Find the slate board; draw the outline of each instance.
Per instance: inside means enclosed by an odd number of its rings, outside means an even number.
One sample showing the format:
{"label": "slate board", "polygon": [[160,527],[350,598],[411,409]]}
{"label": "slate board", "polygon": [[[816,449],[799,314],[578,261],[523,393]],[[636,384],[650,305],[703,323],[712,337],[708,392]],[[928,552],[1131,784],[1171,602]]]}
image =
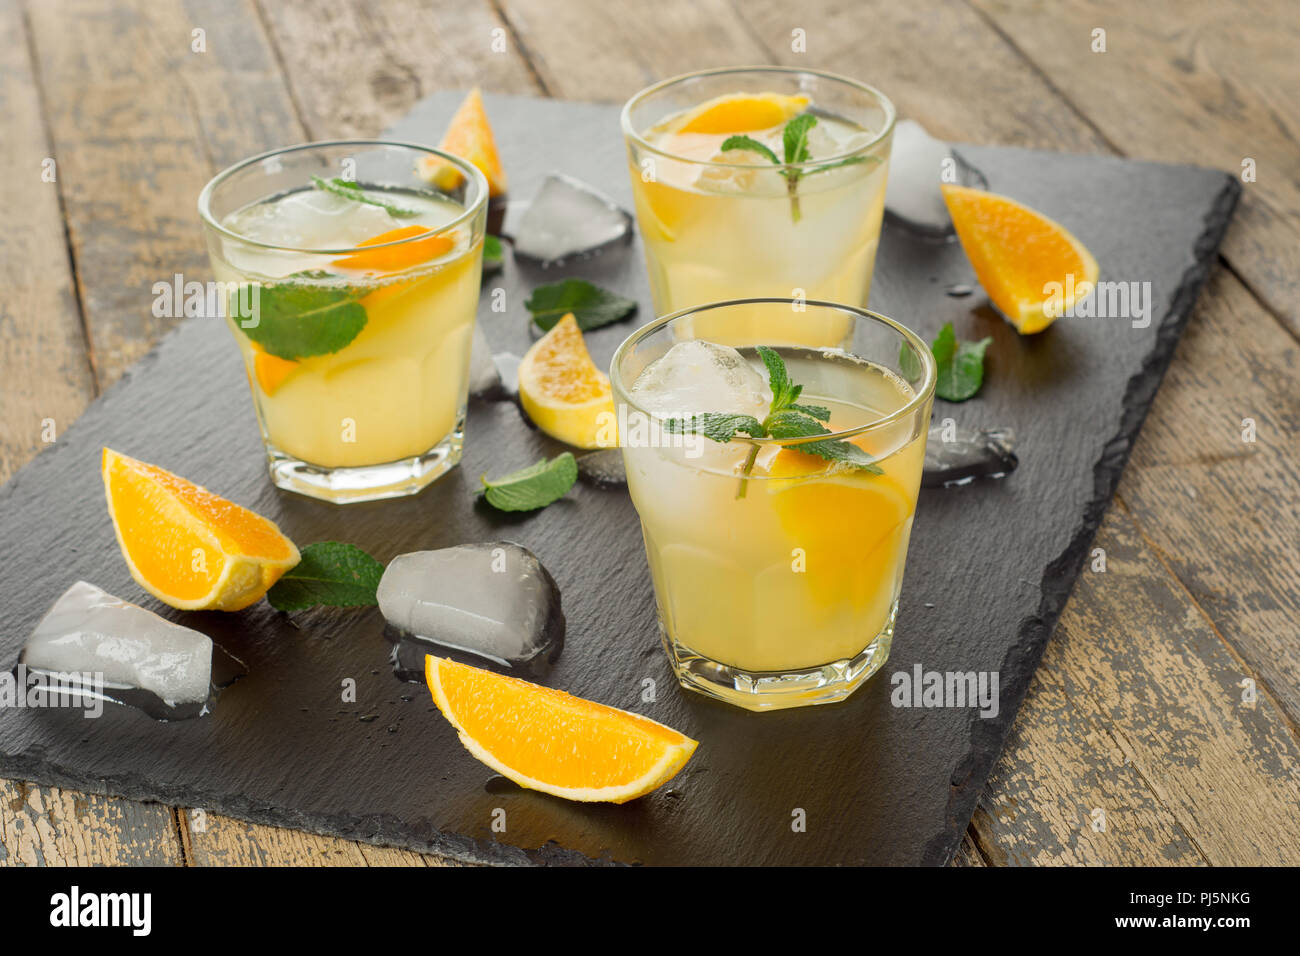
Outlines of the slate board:
{"label": "slate board", "polygon": [[[991,185],[1066,223],[1098,255],[1105,278],[1151,282],[1155,320],[1143,330],[1122,319],[1061,319],[1046,333],[1024,340],[991,312],[958,245],[919,243],[886,226],[870,305],[930,337],[948,320],[963,338],[993,337],[984,391],[966,405],[936,404],[936,417],[973,425],[1012,425],[1020,436],[1021,468],[1005,482],[921,492],[892,657],[879,675],[844,704],[766,714],[745,713],[677,688],[655,632],[653,596],[636,517],[624,490],[578,485],[568,499],[532,516],[507,517],[474,502],[477,475],[520,467],[559,449],[508,403],[472,402],[464,466],[416,498],[339,508],[275,490],[268,483],[241,363],[222,323],[191,319],[172,334],[0,491],[0,661],[11,662],[36,621],[68,584],[81,577],[205,632],[251,667],[207,718],[164,725],[120,707],[87,721],[74,711],[0,710],[0,775],[207,810],[240,818],[487,862],[715,864],[944,864],[953,855],[1060,612],[1235,205],[1239,188],[1232,176],[1210,170],[1004,148],[964,148]],[[174,612],[141,593],[117,555],[97,471],[101,444],[162,465],[273,518],[298,542],[352,540],[384,560],[406,551],[505,537],[538,552],[560,584],[569,625],[566,649],[546,681],[580,695],[644,713],[702,741],[694,759],[671,786],[626,806],[580,805],[493,785],[491,772],[466,753],[422,686],[394,679],[378,611],[319,611],[288,618],[261,604],[238,614]],[[546,172],[557,170],[585,179],[631,207],[616,107],[488,96],[514,197],[530,198]],[[570,274],[593,276],[643,303],[639,317],[589,336],[599,364],[651,311],[639,245],[555,273],[513,266],[484,288],[505,287],[508,312],[479,311],[487,336],[498,349],[521,353],[529,341],[523,302],[532,283]],[[919,664],[929,671],[998,671],[1001,697],[996,719],[970,710],[891,707],[891,676]],[[398,138],[435,143],[460,96],[444,92],[421,104],[391,133]],[[969,298],[951,298],[943,290],[961,282],[977,286]],[[357,704],[341,704],[341,681],[357,683]],[[506,832],[491,830],[495,808],[506,810]],[[641,700],[646,677],[657,683],[657,700]],[[806,811],[806,833],[791,829],[796,808]]]}

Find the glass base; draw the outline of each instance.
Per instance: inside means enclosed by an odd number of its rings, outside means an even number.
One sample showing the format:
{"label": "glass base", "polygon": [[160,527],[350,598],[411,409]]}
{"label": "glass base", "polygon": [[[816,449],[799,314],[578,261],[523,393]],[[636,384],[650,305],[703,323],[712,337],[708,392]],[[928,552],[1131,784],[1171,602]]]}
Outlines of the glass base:
{"label": "glass base", "polygon": [[860,653],[851,658],[809,668],[781,672],[747,671],[708,659],[670,638],[661,621],[660,630],[670,663],[681,685],[688,689],[749,710],[763,711],[831,703],[844,700],[881,668],[889,657],[898,605],[895,600],[885,625]]}
{"label": "glass base", "polygon": [[310,464],[297,459],[268,444],[267,449],[269,474],[274,485],[282,489],[338,504],[354,503],[414,495],[456,466],[461,461],[463,438],[463,422],[446,438],[431,450],[419,456],[371,466],[329,468]]}

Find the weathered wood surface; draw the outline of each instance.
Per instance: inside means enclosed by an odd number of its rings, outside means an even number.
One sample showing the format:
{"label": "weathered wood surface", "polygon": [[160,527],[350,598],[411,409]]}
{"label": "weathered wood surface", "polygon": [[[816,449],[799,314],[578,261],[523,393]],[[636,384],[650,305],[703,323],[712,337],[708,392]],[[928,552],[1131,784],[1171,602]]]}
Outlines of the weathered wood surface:
{"label": "weathered wood surface", "polygon": [[[0,477],[7,477],[42,446],[43,419],[62,427],[173,324],[150,315],[151,284],[178,271],[207,277],[193,197],[215,169],[244,155],[295,140],[376,134],[431,90],[481,83],[487,90],[618,101],[654,79],[707,66],[761,62],[814,66],[858,76],[887,90],[901,110],[945,138],[1201,163],[1236,171],[1249,156],[1257,167],[1223,251],[1227,266],[1205,290],[1095,544],[1106,552],[1106,571],[1081,577],[954,864],[1300,863],[1300,584],[1300,496],[1296,213],[1300,211],[1293,57],[1300,21],[1293,4],[1093,4],[1086,7],[987,0],[914,3],[665,2],[614,7],[595,0],[233,2],[0,0],[0,38],[11,52],[0,74],[6,129],[0,149],[11,170],[32,169],[31,185],[15,174],[7,192],[15,226],[1,240]],[[431,858],[196,813],[0,782],[0,863],[378,864],[436,862]],[[57,160],[58,182],[37,187],[43,158]],[[1106,29],[1107,52],[1092,53],[1093,29]],[[1255,681],[1255,705],[1242,704],[1242,681]],[[1255,421],[1255,442],[1243,441],[1244,418]]]}

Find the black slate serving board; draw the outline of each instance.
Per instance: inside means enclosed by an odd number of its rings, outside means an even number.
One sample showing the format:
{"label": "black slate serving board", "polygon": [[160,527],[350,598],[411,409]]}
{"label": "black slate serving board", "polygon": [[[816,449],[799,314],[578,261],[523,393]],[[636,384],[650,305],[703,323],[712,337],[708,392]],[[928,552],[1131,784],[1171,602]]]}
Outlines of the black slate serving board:
{"label": "black slate serving board", "polygon": [[[951,858],[1059,614],[1234,207],[1239,188],[1229,175],[1209,170],[1002,148],[964,148],[991,185],[1064,222],[1098,255],[1105,278],[1150,282],[1155,316],[1147,329],[1123,319],[1062,319],[1045,333],[1024,340],[991,312],[958,245],[921,243],[886,226],[870,305],[930,337],[949,320],[962,338],[993,337],[984,391],[962,406],[936,402],[936,419],[1016,428],[1022,465],[1008,480],[921,493],[893,652],[882,673],[844,704],[754,715],[679,690],[672,679],[656,634],[653,599],[637,521],[625,491],[579,484],[567,499],[533,516],[503,516],[475,501],[478,474],[504,472],[559,450],[508,402],[471,402],[464,466],[414,499],[339,508],[278,491],[268,484],[240,360],[219,321],[190,319],[0,491],[0,662],[11,663],[35,622],[69,584],[80,577],[206,632],[251,668],[206,718],[163,725],[122,707],[88,721],[77,711],[0,709],[0,775],[193,807],[246,819],[488,862],[607,862],[679,864],[942,864]],[[492,773],[466,753],[422,686],[394,679],[378,611],[317,611],[289,618],[261,604],[238,614],[174,612],[141,593],[117,553],[97,472],[101,445],[162,465],[274,519],[298,542],[352,540],[385,561],[404,551],[505,537],[539,553],[561,586],[570,629],[565,651],[545,682],[664,722],[702,741],[695,757],[671,786],[626,806],[578,805],[491,783]],[[487,101],[516,198],[529,199],[547,171],[574,174],[630,205],[616,107],[490,96]],[[605,365],[619,341],[651,313],[640,249],[636,244],[556,272],[513,264],[484,288],[505,287],[507,312],[479,311],[494,347],[521,353],[530,340],[523,302],[532,284],[571,274],[591,276],[642,302],[639,318],[590,334],[591,351]],[[892,707],[890,676],[918,665],[930,671],[998,671],[1001,709],[993,719],[968,709]],[[391,133],[398,138],[435,143],[460,97],[444,92],[421,104]],[[357,703],[340,702],[344,679],[356,680]],[[944,294],[958,283],[977,286],[966,299]],[[492,830],[495,809],[505,810],[505,832]],[[656,700],[643,700],[644,679],[656,682]],[[802,809],[807,829],[791,826]]]}

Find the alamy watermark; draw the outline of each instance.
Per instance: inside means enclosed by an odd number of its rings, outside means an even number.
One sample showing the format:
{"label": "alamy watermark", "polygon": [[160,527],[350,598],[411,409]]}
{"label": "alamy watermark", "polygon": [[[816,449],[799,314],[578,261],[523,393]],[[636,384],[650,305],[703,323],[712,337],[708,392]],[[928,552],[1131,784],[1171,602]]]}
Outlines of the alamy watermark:
{"label": "alamy watermark", "polygon": [[[1073,273],[1066,275],[1064,282],[1050,281],[1043,285],[1044,310],[1048,318],[1121,318],[1130,320],[1133,328],[1146,328],[1151,324],[1153,309],[1152,284],[1148,281],[1101,281],[1094,283],[1085,280],[1077,282]],[[1062,308],[1065,301],[1070,303],[1069,308]]]}
{"label": "alamy watermark", "polygon": [[26,664],[20,662],[13,671],[0,672],[0,709],[27,709],[82,708],[86,718],[98,718],[104,711],[104,674],[96,672],[78,672],[56,673],[28,668]]}
{"label": "alamy watermark", "polygon": [[182,318],[187,317],[234,318],[244,329],[255,328],[260,324],[260,286],[254,283],[186,280],[182,273],[176,273],[170,281],[162,280],[154,283],[151,289],[153,295],[152,314],[159,318]]}
{"label": "alamy watermark", "polygon": [[897,671],[892,676],[891,705],[901,708],[979,708],[980,715],[985,718],[995,718],[999,712],[999,674],[995,671],[976,671],[954,672],[925,671],[922,664],[916,663],[910,671]]}

